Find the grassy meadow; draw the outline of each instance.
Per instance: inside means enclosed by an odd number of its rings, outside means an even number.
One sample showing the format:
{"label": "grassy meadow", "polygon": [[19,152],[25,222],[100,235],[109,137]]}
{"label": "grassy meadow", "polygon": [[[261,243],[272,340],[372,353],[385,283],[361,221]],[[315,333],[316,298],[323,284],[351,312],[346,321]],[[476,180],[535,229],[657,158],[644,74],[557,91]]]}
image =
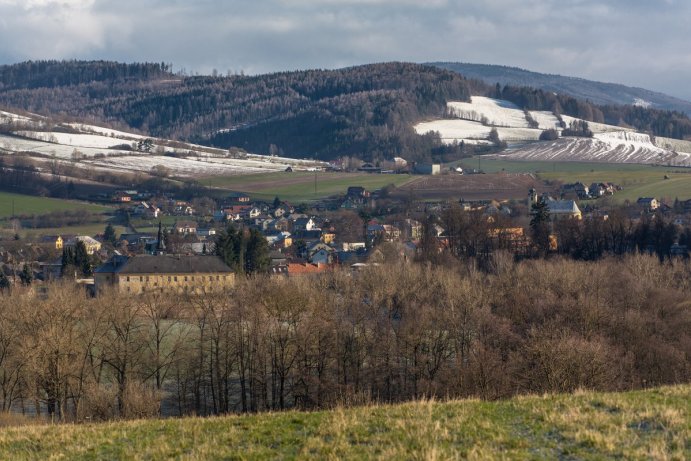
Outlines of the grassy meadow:
{"label": "grassy meadow", "polygon": [[[414,177],[407,175],[352,173],[322,172],[278,172],[274,173],[267,173],[206,178],[199,181],[204,185],[227,190],[248,193],[253,199],[272,200],[277,196],[281,199],[296,203],[313,201],[337,194],[344,194],[349,186],[362,186],[369,190],[375,190],[391,184],[399,186],[411,181]],[[316,194],[315,191],[315,176],[316,178]]]}
{"label": "grassy meadow", "polygon": [[98,424],[70,425],[35,425],[5,428],[0,433],[0,458],[17,460],[44,459],[98,460],[103,459],[190,459],[518,459],[689,459],[691,455],[691,386],[685,385],[624,393],[578,392],[572,395],[532,396],[494,402],[471,400],[443,402],[426,401],[390,406],[379,405],[315,412],[289,412],[222,417],[127,421]]}
{"label": "grassy meadow", "polygon": [[608,164],[602,163],[515,161],[489,159],[477,157],[460,162],[464,168],[478,168],[478,163],[486,173],[502,171],[511,173],[520,172],[535,173],[540,179],[568,183],[579,181],[589,185],[593,182],[611,182],[622,186],[624,190],[617,193],[614,197],[614,202],[634,201],[641,197],[650,196],[658,198],[679,199],[691,199],[691,169],[675,167],[655,166],[632,164]]}
{"label": "grassy meadow", "polygon": [[38,215],[56,211],[64,211],[85,210],[93,212],[104,212],[110,210],[109,207],[77,201],[17,194],[12,193],[0,192],[0,219],[11,217],[14,209],[14,214],[18,216],[27,215]]}

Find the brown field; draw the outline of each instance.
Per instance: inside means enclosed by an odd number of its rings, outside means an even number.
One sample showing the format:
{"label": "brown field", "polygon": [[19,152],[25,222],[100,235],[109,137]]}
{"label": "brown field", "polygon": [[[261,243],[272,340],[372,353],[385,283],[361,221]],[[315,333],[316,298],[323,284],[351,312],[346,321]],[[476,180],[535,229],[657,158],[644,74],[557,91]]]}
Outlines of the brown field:
{"label": "brown field", "polygon": [[529,189],[534,188],[541,192],[550,189],[544,183],[530,174],[502,173],[492,174],[426,176],[420,177],[398,188],[394,195],[400,198],[408,197],[411,193],[416,200],[440,200],[459,199],[472,200],[495,199],[499,200],[514,199],[522,199],[527,197]]}

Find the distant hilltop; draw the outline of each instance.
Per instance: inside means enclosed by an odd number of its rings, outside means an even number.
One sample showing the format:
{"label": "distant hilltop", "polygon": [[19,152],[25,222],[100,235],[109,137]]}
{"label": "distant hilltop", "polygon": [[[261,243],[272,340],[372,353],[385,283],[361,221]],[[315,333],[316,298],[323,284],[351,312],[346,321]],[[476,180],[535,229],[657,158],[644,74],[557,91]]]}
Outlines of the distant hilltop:
{"label": "distant hilltop", "polygon": [[602,105],[612,104],[621,105],[636,105],[642,107],[678,111],[691,116],[691,102],[661,93],[641,88],[631,87],[619,84],[594,81],[579,78],[549,74],[545,74],[508,66],[450,62],[435,62],[430,64],[437,67],[459,73],[469,78],[478,79],[490,84],[496,84],[518,86],[526,86],[568,95]]}

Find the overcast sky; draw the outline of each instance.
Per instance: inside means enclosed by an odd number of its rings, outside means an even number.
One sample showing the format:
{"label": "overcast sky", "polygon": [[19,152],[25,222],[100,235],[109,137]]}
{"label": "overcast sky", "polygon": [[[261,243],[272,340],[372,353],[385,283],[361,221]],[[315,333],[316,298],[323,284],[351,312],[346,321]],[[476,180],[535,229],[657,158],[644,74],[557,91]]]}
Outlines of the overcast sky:
{"label": "overcast sky", "polygon": [[0,63],[12,63],[32,59],[100,59],[124,61],[149,61],[173,63],[174,69],[202,73],[243,71],[248,74],[311,68],[337,68],[351,65],[396,60],[418,62],[443,60],[516,66],[531,70],[639,86],[691,100],[691,0],[382,0],[0,0]]}

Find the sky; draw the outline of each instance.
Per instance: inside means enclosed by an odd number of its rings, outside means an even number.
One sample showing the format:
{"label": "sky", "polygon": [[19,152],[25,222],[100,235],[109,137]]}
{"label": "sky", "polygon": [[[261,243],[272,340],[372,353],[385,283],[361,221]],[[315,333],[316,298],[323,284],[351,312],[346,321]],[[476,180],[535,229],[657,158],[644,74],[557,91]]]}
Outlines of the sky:
{"label": "sky", "polygon": [[691,0],[679,0],[281,0],[0,0],[0,65],[36,59],[101,59],[128,62],[143,61],[172,63],[175,71],[205,74],[213,72],[254,74],[312,68],[336,68],[383,61],[406,61],[415,62],[452,61],[515,66],[534,71],[565,75],[642,87],[691,100]]}

